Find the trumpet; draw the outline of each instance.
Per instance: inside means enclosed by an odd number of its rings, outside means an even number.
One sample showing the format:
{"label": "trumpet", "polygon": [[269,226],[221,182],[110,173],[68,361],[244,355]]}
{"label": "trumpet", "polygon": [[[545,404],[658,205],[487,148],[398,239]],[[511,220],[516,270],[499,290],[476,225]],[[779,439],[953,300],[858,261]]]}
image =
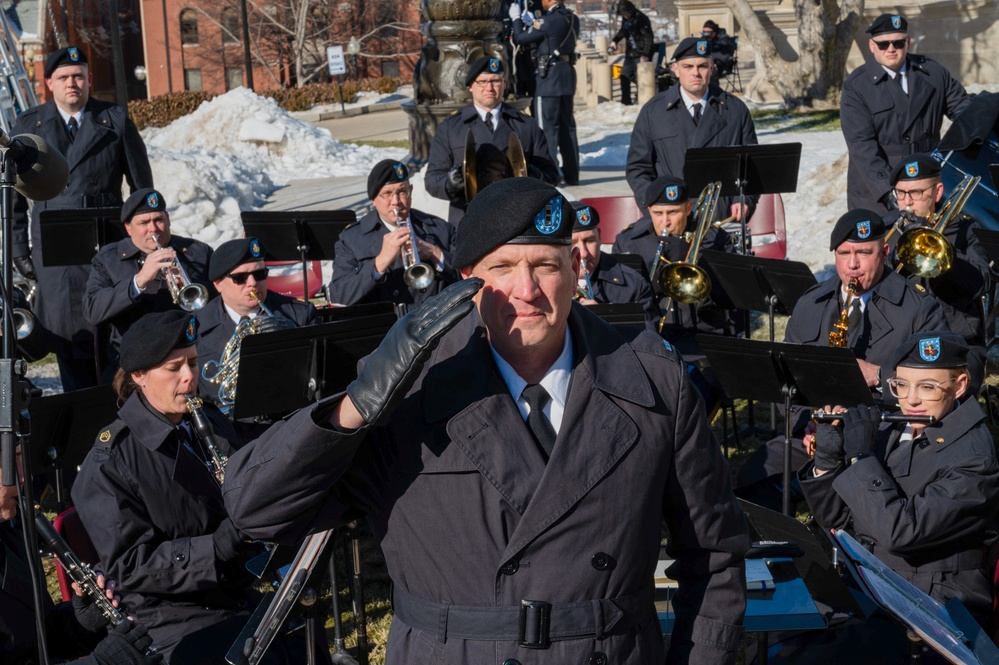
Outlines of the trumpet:
{"label": "trumpet", "polygon": [[[21,340],[26,339],[33,332],[35,324],[35,317],[29,310],[21,308],[12,308],[11,313],[13,320],[13,325],[16,339]],[[0,313],[5,304],[1,295],[0,298]],[[4,328],[0,325],[0,337]]]}
{"label": "trumpet", "polygon": [[578,281],[577,287],[574,299],[579,300],[595,300],[591,279],[585,261],[582,261],[581,264],[583,275],[582,279]]}
{"label": "trumpet", "polygon": [[409,288],[420,290],[428,288],[434,282],[435,272],[433,267],[421,262],[418,250],[417,239],[414,228],[408,219],[400,219],[398,207],[393,209],[397,227],[408,228],[410,237],[408,244],[404,244],[401,249],[401,257],[404,269],[404,280]]}
{"label": "trumpet", "polygon": [[[909,415],[899,412],[881,412],[881,422],[894,423],[902,422],[933,425],[936,421],[936,417],[932,416]],[[821,411],[816,411],[812,413],[812,420],[818,423],[830,423],[843,418],[844,413],[837,413]]]}
{"label": "trumpet", "polygon": [[223,486],[225,470],[228,458],[220,452],[210,425],[204,415],[203,408],[203,401],[200,397],[187,395],[186,400],[195,433],[208,451],[209,458],[206,462],[206,465],[220,487]]}
{"label": "trumpet", "polygon": [[[175,257],[171,266],[164,268],[162,272],[174,304],[178,305],[183,310],[189,312],[199,311],[207,302],[209,294],[205,287],[190,280],[179,259]],[[157,249],[163,249],[158,240],[158,235],[152,235],[153,239]],[[181,283],[177,283],[171,273],[175,273]]]}

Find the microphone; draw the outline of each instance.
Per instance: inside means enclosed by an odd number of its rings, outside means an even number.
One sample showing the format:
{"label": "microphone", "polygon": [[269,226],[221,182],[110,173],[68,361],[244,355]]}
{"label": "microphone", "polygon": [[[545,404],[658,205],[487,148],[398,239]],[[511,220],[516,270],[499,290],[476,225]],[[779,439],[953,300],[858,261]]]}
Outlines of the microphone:
{"label": "microphone", "polygon": [[69,171],[68,164],[64,156],[53,146],[48,145],[39,135],[23,134],[13,137],[0,130],[0,148],[6,149],[16,167],[16,181],[13,188],[26,198],[37,201],[52,199],[62,193],[68,181]]}

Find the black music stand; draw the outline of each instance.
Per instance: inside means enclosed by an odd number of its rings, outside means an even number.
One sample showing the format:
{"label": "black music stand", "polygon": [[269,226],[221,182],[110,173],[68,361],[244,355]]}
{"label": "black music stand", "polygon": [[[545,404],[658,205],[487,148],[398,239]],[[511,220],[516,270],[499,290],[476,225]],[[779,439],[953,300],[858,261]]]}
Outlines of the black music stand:
{"label": "black music stand", "polygon": [[[306,406],[314,400],[344,390],[356,375],[357,361],[372,352],[396,320],[395,314],[390,312],[375,316],[368,316],[336,322],[246,336],[241,342],[239,369],[236,388],[236,402],[233,408],[233,419],[240,419],[281,414]],[[282,372],[274,373],[274,367],[282,367]]]}
{"label": "black music stand", "polygon": [[303,285],[306,300],[309,296],[308,279],[308,262],[315,260],[332,260],[334,256],[334,247],[340,235],[347,227],[356,222],[356,213],[351,210],[329,210],[325,211],[242,211],[241,216],[245,236],[258,238],[264,246],[267,260],[289,261],[298,260],[302,263]]}
{"label": "black music stand", "polygon": [[395,304],[387,300],[378,302],[347,306],[325,306],[316,308],[322,323],[328,323],[369,316],[377,316],[387,314],[395,315]]}
{"label": "black music stand", "polygon": [[115,420],[118,408],[116,395],[110,384],[71,392],[34,398],[30,410],[32,468],[37,472],[48,470],[54,471],[57,502],[61,511],[68,488],[63,477],[66,471],[74,472],[92,448],[99,431]]}
{"label": "black music stand", "polygon": [[[978,239],[992,264],[994,274],[999,268],[999,231],[981,228],[976,228],[972,231]],[[999,303],[995,303],[994,298],[985,325],[986,331],[994,323],[999,312]],[[999,169],[999,165],[995,168]]]}
{"label": "black music stand", "polygon": [[785,408],[783,513],[791,515],[790,489],[792,472],[791,463],[792,429],[791,407],[795,405],[816,407],[827,404],[874,405],[874,400],[859,368],[852,350],[847,348],[801,345],[698,334],[697,339],[714,370],[718,379],[729,396],[761,401],[783,403]]}
{"label": "black music stand", "polygon": [[[683,176],[689,192],[699,192],[711,182],[720,181],[723,186],[718,196],[737,197],[744,206],[746,196],[792,192],[796,191],[802,143],[787,143],[782,144],[739,146],[708,148],[691,148],[686,151]],[[750,248],[746,225],[747,221],[744,215],[740,222],[742,237],[742,254],[748,254]]]}
{"label": "black music stand", "polygon": [[64,210],[44,210],[39,214],[42,249],[42,264],[46,267],[81,265],[88,265],[101,247],[109,243],[124,239],[127,235],[120,221],[120,208],[116,207]]}
{"label": "black music stand", "polygon": [[646,328],[645,310],[640,303],[598,303],[593,305],[584,305],[588,310],[607,322],[619,327]]}

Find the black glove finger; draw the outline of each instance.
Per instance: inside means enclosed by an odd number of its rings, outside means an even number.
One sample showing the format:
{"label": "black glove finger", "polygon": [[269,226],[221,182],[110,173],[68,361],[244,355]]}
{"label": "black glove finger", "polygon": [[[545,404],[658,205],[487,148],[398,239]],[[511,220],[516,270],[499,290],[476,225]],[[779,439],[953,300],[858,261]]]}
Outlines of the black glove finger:
{"label": "black glove finger", "polygon": [[420,338],[429,341],[442,335],[452,328],[471,311],[474,306],[470,301],[485,283],[480,278],[468,278],[455,283],[445,288],[436,296],[427,301],[425,307],[420,307],[415,313],[415,319],[416,329]]}

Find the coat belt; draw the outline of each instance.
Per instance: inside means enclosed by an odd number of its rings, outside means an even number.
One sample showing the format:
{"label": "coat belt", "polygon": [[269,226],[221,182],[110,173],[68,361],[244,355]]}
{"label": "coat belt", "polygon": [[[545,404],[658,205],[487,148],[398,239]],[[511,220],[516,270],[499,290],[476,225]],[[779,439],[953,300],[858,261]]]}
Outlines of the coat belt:
{"label": "coat belt", "polygon": [[602,639],[606,635],[626,633],[643,618],[654,615],[654,587],[650,585],[639,592],[614,598],[565,603],[524,600],[520,606],[462,606],[435,602],[416,597],[397,586],[393,588],[393,611],[395,617],[412,628],[437,635],[438,641],[444,643],[448,638],[497,641],[518,641],[521,646],[529,648],[546,648],[550,642],[586,638]]}

